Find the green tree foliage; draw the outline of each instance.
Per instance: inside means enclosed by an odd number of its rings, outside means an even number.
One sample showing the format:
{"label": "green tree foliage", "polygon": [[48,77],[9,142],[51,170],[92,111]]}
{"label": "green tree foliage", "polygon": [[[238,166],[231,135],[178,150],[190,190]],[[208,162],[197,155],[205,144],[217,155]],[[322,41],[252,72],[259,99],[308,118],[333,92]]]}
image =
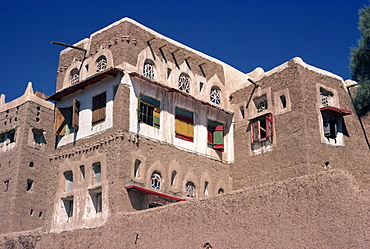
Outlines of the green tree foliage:
{"label": "green tree foliage", "polygon": [[353,80],[356,80],[359,84],[355,92],[355,95],[353,99],[353,103],[355,107],[356,111],[359,116],[363,116],[370,112],[370,5],[359,11],[359,30],[361,34],[361,37],[358,41],[358,47],[351,50],[350,67]]}

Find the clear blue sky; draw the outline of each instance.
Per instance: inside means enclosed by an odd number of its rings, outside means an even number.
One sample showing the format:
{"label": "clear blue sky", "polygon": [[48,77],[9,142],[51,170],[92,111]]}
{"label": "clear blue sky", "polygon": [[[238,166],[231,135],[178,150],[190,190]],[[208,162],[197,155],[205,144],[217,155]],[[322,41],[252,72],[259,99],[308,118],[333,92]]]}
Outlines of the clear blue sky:
{"label": "clear blue sky", "polygon": [[0,9],[0,93],[5,93],[7,102],[22,95],[28,82],[33,82],[34,89],[49,95],[55,91],[56,72],[59,54],[63,47],[50,44],[51,40],[73,44],[87,37],[92,33],[124,17],[129,17],[146,26],[168,37],[227,63],[243,72],[247,73],[259,66],[267,71],[294,57],[299,56],[308,64],[330,71],[346,79],[351,77],[348,69],[350,48],[356,45],[360,35],[358,31],[358,9],[370,4],[369,0],[282,0],[278,1],[258,0],[243,1],[229,0],[220,0],[154,1],[126,0],[112,1],[92,0],[88,1],[18,0],[1,0]]}

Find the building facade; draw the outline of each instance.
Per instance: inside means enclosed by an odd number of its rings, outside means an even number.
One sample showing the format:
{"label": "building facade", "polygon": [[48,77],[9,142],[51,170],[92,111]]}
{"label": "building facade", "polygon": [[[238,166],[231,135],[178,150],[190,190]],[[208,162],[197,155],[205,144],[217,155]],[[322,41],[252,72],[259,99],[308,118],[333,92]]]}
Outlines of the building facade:
{"label": "building facade", "polygon": [[[366,163],[370,158],[366,137],[351,104],[349,90],[356,82],[344,80],[329,72],[310,66],[297,57],[267,72],[260,68],[246,74],[224,63],[172,40],[128,18],[124,18],[73,45],[80,49],[66,48],[60,54],[56,87],[56,92],[47,98],[55,103],[54,111],[51,103],[33,96],[29,85],[25,94],[33,99],[6,103],[2,101],[1,111],[2,133],[1,167],[6,169],[3,174],[4,192],[1,203],[11,203],[2,216],[9,225],[2,233],[36,229],[42,227],[48,234],[109,227],[124,214],[145,214],[143,210],[173,204],[183,207],[207,198],[223,200],[243,189],[299,178],[333,169],[347,171],[363,189],[370,189],[369,169]],[[26,115],[36,115],[36,120],[24,124],[19,122],[31,119],[20,113],[22,109],[34,111]],[[29,216],[39,216],[37,221],[30,221]],[[43,194],[32,195],[36,190]],[[51,235],[56,242],[58,235]]]}

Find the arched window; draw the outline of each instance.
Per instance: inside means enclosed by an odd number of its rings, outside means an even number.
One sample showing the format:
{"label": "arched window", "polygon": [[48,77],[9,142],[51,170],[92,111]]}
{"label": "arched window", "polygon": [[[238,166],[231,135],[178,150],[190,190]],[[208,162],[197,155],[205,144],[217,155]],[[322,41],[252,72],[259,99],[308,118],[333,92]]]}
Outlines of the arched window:
{"label": "arched window", "polygon": [[172,171],[171,178],[171,186],[174,186],[176,182],[177,171],[176,173],[176,171]]}
{"label": "arched window", "polygon": [[72,70],[71,73],[71,85],[73,85],[79,82],[79,70],[76,68]]}
{"label": "arched window", "polygon": [[186,93],[190,93],[190,83],[189,76],[183,73],[182,73],[179,78],[179,80],[178,85],[180,90],[186,92]]}
{"label": "arched window", "polygon": [[96,64],[97,62],[97,69],[96,71],[98,72],[102,71],[107,68],[107,60],[105,56],[101,56],[97,59]]}
{"label": "arched window", "polygon": [[161,188],[161,175],[158,173],[153,173],[151,177],[151,184],[152,188],[156,190],[160,190]]}
{"label": "arched window", "polygon": [[195,184],[192,182],[187,182],[185,188],[186,192],[186,196],[189,197],[190,197],[194,198],[195,196]]}
{"label": "arched window", "polygon": [[154,63],[150,60],[146,60],[144,64],[143,73],[144,77],[149,78],[147,79],[152,79],[153,81],[154,77]]}
{"label": "arched window", "polygon": [[224,192],[224,190],[225,189],[221,188],[218,190],[218,194],[223,194]]}
{"label": "arched window", "polygon": [[216,104],[220,105],[221,103],[221,93],[220,89],[216,87],[212,87],[212,89],[210,91],[210,101]]}

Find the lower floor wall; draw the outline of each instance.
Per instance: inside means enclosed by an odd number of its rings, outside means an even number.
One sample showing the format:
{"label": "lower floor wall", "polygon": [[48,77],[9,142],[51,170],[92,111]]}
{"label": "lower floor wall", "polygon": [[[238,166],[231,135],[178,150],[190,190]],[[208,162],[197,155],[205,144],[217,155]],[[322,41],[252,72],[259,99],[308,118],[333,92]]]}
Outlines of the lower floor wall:
{"label": "lower floor wall", "polygon": [[370,233],[368,228],[370,220],[370,195],[368,190],[361,190],[351,175],[341,170],[329,170],[320,173],[269,184],[247,188],[203,199],[181,202],[161,207],[130,213],[124,212],[111,214],[104,226],[92,229],[81,229],[59,233],[53,233],[37,231],[0,235],[0,248],[205,248],[208,244],[215,248],[351,248],[368,248],[370,244]]}

